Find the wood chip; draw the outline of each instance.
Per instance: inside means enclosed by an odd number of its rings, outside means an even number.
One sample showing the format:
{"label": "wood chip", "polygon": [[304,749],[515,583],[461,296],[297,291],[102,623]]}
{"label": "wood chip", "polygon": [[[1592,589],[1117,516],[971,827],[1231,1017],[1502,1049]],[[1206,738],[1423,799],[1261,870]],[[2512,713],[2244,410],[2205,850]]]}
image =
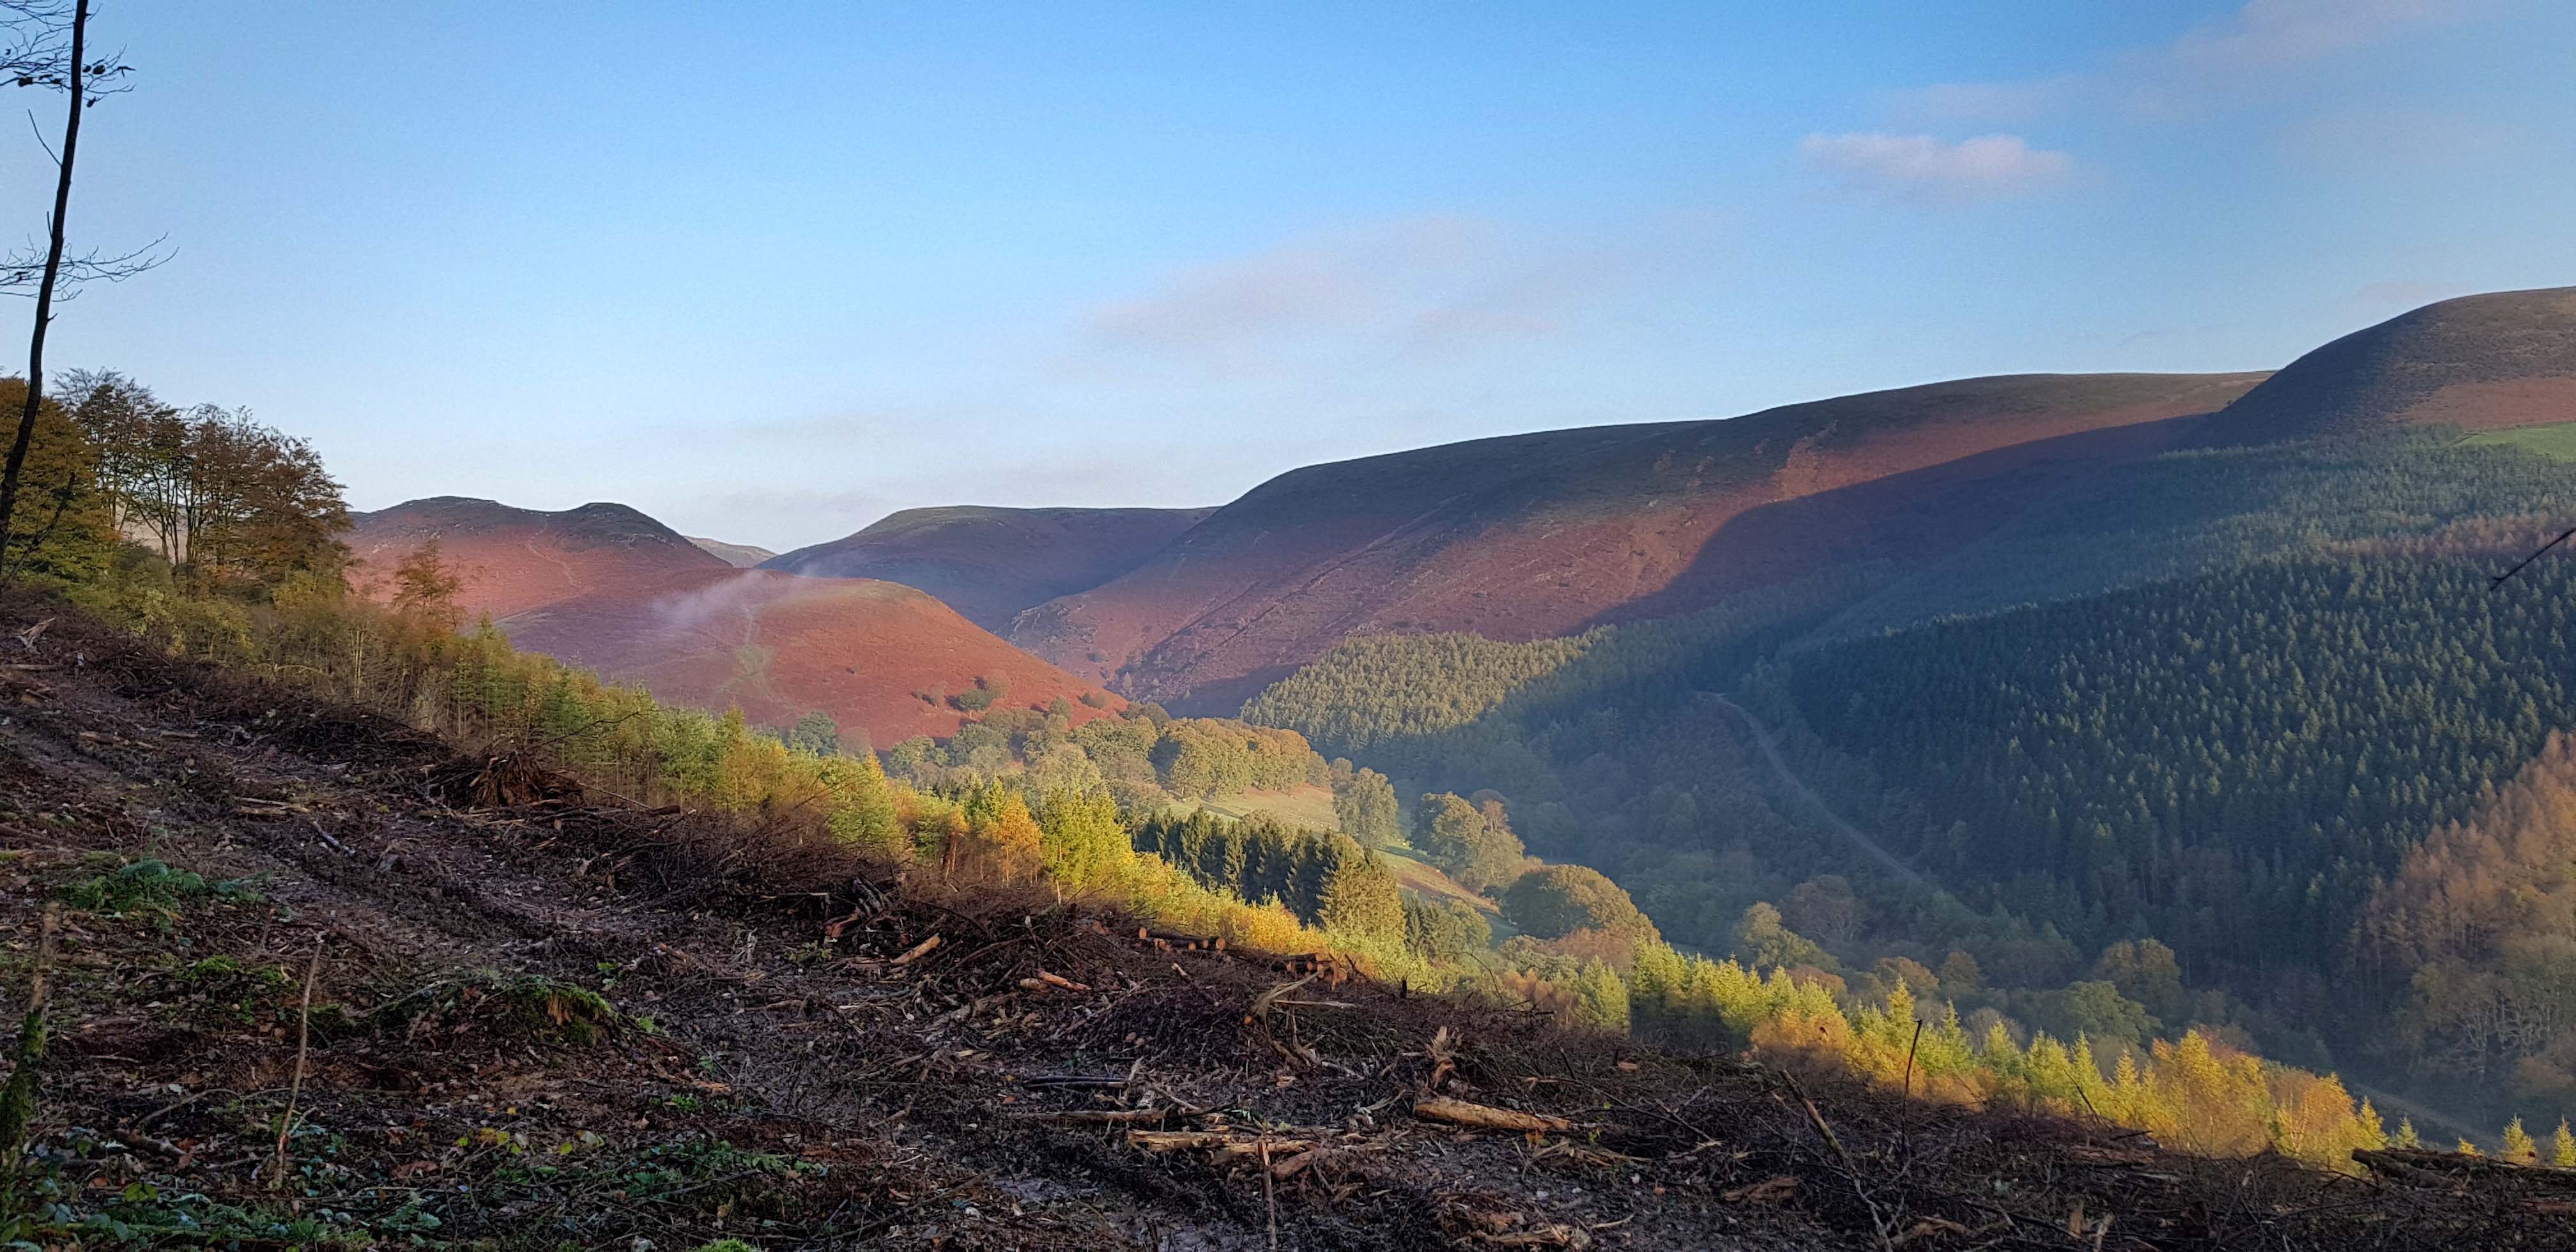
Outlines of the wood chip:
{"label": "wood chip", "polygon": [[938,947],[942,942],[942,936],[934,934],[889,962],[889,967],[904,967],[919,959]]}

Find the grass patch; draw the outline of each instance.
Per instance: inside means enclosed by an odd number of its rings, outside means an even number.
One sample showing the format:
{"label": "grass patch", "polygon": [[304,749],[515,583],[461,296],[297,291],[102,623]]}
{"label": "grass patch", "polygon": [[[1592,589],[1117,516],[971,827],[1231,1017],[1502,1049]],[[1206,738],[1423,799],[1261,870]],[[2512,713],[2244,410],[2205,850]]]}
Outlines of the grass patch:
{"label": "grass patch", "polygon": [[2474,446],[2506,446],[2520,449],[2562,461],[2576,461],[2576,422],[2565,422],[2477,434],[2466,439],[2465,443]]}
{"label": "grass patch", "polygon": [[1250,791],[1223,795],[1204,801],[1182,803],[1183,808],[1202,808],[1223,817],[1242,819],[1264,813],[1272,815],[1288,825],[1319,831],[1339,830],[1339,818],[1334,809],[1332,789],[1324,787],[1305,787],[1289,791]]}

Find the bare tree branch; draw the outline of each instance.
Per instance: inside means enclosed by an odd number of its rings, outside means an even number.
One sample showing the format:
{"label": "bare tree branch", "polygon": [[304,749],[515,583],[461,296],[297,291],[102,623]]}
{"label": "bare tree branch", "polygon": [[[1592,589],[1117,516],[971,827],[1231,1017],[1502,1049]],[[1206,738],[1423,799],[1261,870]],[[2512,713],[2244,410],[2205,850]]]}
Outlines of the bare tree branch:
{"label": "bare tree branch", "polygon": [[[65,256],[59,261],[58,286],[53,300],[58,304],[76,299],[81,286],[93,282],[119,283],[164,264],[176,254],[163,251],[167,235],[125,254],[110,256],[96,250],[77,256]],[[0,294],[32,297],[39,291],[48,260],[46,252],[31,247],[0,258]]]}

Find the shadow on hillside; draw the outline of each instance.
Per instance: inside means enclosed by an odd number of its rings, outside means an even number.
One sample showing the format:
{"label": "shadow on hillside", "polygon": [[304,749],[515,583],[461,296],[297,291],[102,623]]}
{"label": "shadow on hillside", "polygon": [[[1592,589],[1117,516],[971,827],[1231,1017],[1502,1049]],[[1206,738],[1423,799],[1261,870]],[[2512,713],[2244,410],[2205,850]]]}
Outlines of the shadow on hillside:
{"label": "shadow on hillside", "polygon": [[1625,602],[1586,621],[1582,628],[1675,616],[1708,607],[1730,593],[1794,580],[1836,566],[1883,559],[1909,571],[1985,537],[2038,501],[2085,475],[2172,449],[2188,440],[2209,414],[2197,414],[2033,441],[1751,509],[1726,522],[1704,543],[1688,568],[1659,591]]}

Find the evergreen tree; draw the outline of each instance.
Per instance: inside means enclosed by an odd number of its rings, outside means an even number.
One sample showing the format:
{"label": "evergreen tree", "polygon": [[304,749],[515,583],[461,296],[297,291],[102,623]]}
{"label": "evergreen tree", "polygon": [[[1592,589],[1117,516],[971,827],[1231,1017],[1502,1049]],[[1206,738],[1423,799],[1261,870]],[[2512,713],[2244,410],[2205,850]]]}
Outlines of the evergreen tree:
{"label": "evergreen tree", "polygon": [[1583,1025],[1619,1034],[1627,1034],[1631,1023],[1631,1006],[1627,987],[1616,971],[1596,958],[1585,963],[1575,981],[1575,1019]]}
{"label": "evergreen tree", "polygon": [[1038,812],[1044,869],[1049,879],[1066,893],[1079,893],[1110,883],[1131,857],[1128,833],[1120,821],[1115,803],[1104,793],[1056,791],[1042,798]]}
{"label": "evergreen tree", "polygon": [[2526,1130],[2521,1119],[2518,1115],[2510,1121],[2503,1131],[2500,1156],[2503,1160],[2519,1164],[2537,1164],[2539,1157],[2538,1148],[2531,1135]]}
{"label": "evergreen tree", "polygon": [[1453,962],[1491,946],[1492,928],[1480,911],[1461,901],[1446,898],[1405,896],[1402,901],[1406,947],[1425,959],[1437,962]]}
{"label": "evergreen tree", "polygon": [[1327,933],[1370,941],[1403,939],[1407,932],[1407,916],[1402,895],[1394,877],[1376,854],[1351,844],[1346,851],[1337,851],[1338,865],[1330,871],[1321,892],[1315,920]]}

